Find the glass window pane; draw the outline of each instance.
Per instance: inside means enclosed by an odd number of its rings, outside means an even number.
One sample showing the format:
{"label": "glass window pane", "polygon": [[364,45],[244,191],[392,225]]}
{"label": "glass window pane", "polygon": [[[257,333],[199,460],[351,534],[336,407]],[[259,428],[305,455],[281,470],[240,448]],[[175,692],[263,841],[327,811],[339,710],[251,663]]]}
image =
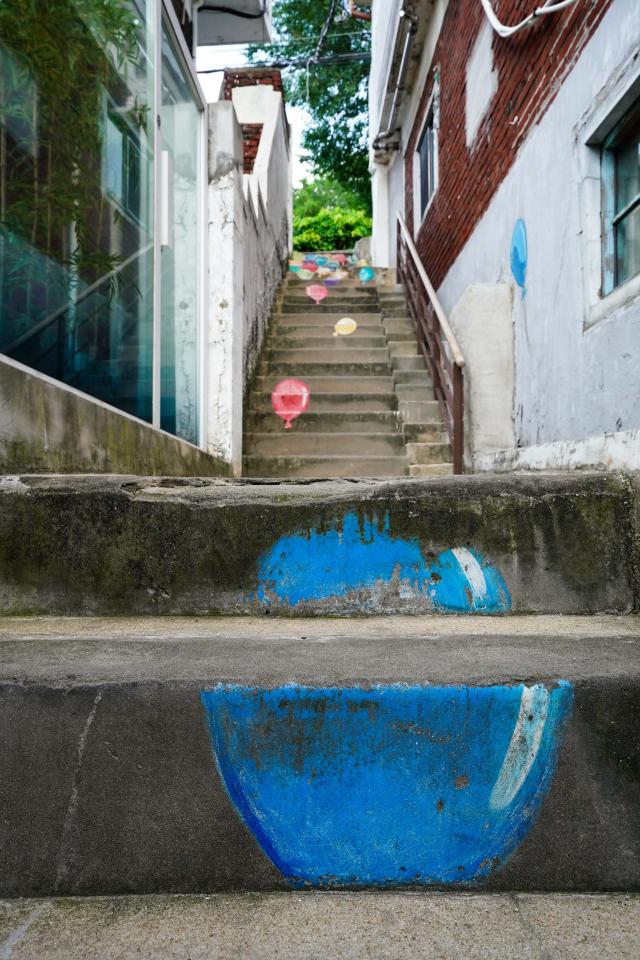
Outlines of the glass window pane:
{"label": "glass window pane", "polygon": [[142,418],[151,420],[152,307],[153,303],[153,29],[155,0],[59,0],[55,3],[25,4],[14,2],[0,5],[0,350],[18,360]]}
{"label": "glass window pane", "polygon": [[624,143],[620,144],[616,150],[616,213],[620,212],[640,194],[640,120],[638,120],[632,129],[625,131]]}
{"label": "glass window pane", "polygon": [[426,125],[419,144],[418,149],[420,164],[420,198],[421,212],[423,215],[434,190],[434,141],[433,116],[431,113],[426,121]]}
{"label": "glass window pane", "polygon": [[618,223],[616,231],[616,255],[617,281],[620,285],[640,272],[640,207],[637,207],[634,211]]}
{"label": "glass window pane", "polygon": [[162,316],[161,355],[161,427],[193,443],[198,443],[199,387],[198,383],[199,323],[200,292],[199,285],[199,232],[201,212],[198,193],[200,172],[199,155],[201,114],[186,78],[182,63],[165,25],[163,29],[162,54],[161,148],[167,182],[163,205],[169,224],[161,254],[161,294]]}

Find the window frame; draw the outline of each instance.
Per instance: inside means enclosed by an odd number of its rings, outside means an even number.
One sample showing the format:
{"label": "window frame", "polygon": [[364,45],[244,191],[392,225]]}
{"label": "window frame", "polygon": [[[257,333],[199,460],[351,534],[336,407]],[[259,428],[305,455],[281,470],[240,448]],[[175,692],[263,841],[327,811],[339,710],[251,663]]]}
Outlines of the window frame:
{"label": "window frame", "polygon": [[603,322],[640,320],[640,273],[607,292],[603,281],[604,265],[604,228],[605,200],[603,192],[602,150],[609,137],[640,99],[640,63],[635,55],[631,54],[615,68],[588,111],[573,128],[574,156],[574,174],[578,189],[583,299],[583,334]]}
{"label": "window frame", "polygon": [[604,140],[601,147],[602,215],[602,235],[603,239],[602,260],[602,295],[607,296],[640,274],[640,269],[630,276],[619,279],[618,235],[619,228],[636,209],[640,208],[640,189],[636,194],[624,207],[618,209],[618,179],[617,156],[619,149],[626,141],[625,135],[629,128],[635,129],[640,119],[640,97],[625,113],[622,118]]}
{"label": "window frame", "polygon": [[[440,113],[440,86],[439,73],[436,69],[434,77],[433,89],[425,110],[413,155],[413,186],[414,208],[414,236],[417,237],[428,214],[439,187],[439,145]],[[429,128],[433,131],[432,162],[433,186],[423,210],[422,208],[422,181],[420,147]]]}

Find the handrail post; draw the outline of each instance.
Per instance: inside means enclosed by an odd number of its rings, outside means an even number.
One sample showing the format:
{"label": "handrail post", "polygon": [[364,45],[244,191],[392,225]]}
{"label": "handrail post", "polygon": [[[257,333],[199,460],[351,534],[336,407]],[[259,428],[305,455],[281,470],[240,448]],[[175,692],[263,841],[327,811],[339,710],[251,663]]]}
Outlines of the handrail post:
{"label": "handrail post", "polygon": [[451,444],[454,475],[464,472],[464,382],[463,371],[465,361],[457,339],[430,280],[411,236],[402,217],[397,215],[397,279],[405,286],[409,312],[416,330],[419,346],[433,380],[433,388]]}
{"label": "handrail post", "polygon": [[464,387],[462,369],[456,362],[453,367],[453,408],[452,415],[453,425],[452,450],[453,470],[454,474],[462,474],[464,470]]}

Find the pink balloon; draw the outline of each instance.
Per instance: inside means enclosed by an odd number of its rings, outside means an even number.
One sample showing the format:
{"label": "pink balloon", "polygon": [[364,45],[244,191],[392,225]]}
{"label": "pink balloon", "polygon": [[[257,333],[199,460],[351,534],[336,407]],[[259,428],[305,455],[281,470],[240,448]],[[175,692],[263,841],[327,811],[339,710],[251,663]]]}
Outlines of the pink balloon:
{"label": "pink balloon", "polygon": [[310,397],[310,390],[304,382],[294,379],[287,379],[278,383],[273,390],[271,398],[273,408],[276,413],[284,422],[284,429],[292,429],[291,422],[308,409]]}
{"label": "pink balloon", "polygon": [[318,284],[314,284],[306,287],[306,292],[309,297],[314,300],[317,305],[328,296],[328,292],[325,287]]}
{"label": "pink balloon", "polygon": [[334,255],[333,259],[337,262],[341,264],[345,264],[347,262],[347,258],[345,254],[340,253],[335,255]]}
{"label": "pink balloon", "polygon": [[316,263],[312,261],[305,261],[303,265],[304,269],[305,269],[313,273],[317,271],[318,267]]}

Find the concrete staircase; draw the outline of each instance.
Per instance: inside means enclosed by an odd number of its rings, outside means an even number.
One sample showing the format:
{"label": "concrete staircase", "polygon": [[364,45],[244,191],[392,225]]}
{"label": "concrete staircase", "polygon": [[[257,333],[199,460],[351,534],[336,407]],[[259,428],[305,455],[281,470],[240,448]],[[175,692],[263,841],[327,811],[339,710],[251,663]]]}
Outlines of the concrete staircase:
{"label": "concrete staircase", "polygon": [[242,481],[104,476],[8,477],[0,480],[0,850],[0,897],[40,899],[0,901],[0,956],[6,960],[87,960],[91,957],[194,958],[363,957],[583,957],[584,934],[602,959],[636,958],[640,930],[640,627],[636,612],[640,598],[640,484],[632,477],[576,474],[544,476]]}
{"label": "concrete staircase", "polygon": [[[437,476],[451,474],[450,448],[412,325],[408,317],[402,288],[363,285],[354,279],[344,280],[339,287],[329,288],[327,299],[317,307],[305,293],[306,283],[289,274],[263,349],[245,420],[244,451],[244,475],[251,477],[304,477],[311,478],[421,476]],[[287,432],[271,407],[271,391],[280,380],[291,377],[305,381],[312,393],[308,412],[298,418]],[[334,325],[343,317],[352,317],[359,326],[350,336],[335,336]]]}

